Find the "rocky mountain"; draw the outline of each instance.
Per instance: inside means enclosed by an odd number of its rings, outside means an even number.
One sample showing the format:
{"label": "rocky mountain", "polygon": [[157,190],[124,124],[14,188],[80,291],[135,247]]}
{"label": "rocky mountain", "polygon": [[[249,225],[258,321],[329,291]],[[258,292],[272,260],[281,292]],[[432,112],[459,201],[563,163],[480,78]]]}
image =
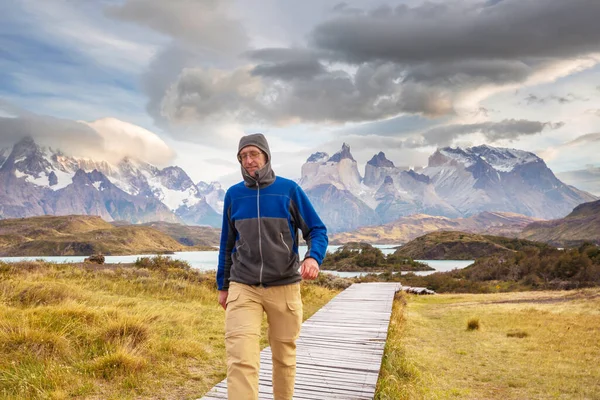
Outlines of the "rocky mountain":
{"label": "rocky mountain", "polygon": [[205,198],[207,203],[216,211],[221,214],[223,209],[224,203],[225,191],[222,187],[220,183],[215,181],[208,183],[201,181],[196,184],[196,185],[201,195]]}
{"label": "rocky mountain", "polygon": [[526,239],[545,242],[560,247],[566,247],[577,246],[587,241],[600,245],[600,201],[596,201],[578,205],[571,213],[564,218],[550,221],[541,221],[532,223],[525,227],[519,236]]}
{"label": "rocky mountain", "polygon": [[[59,150],[39,147],[31,138],[25,138],[14,145],[12,149],[0,151],[0,218],[25,217],[40,215],[68,215],[72,214],[97,215],[108,221],[123,220],[133,223],[156,221],[179,222],[195,225],[220,225],[221,219],[219,213],[208,204],[205,196],[184,170],[175,166],[160,169],[142,161],[126,158],[115,165],[102,161],[66,156]],[[217,183],[208,192],[216,191],[217,195],[210,195],[218,201]]]}
{"label": "rocky mountain", "polygon": [[381,221],[374,209],[377,205],[373,195],[373,190],[361,183],[362,179],[358,171],[357,163],[351,155],[349,146],[344,143],[341,150],[330,157],[327,153],[321,152],[311,155],[301,169],[301,178],[299,182],[309,197],[320,216],[332,232],[350,230],[363,225],[377,224]]}
{"label": "rocky mountain", "polygon": [[[362,226],[386,224],[404,216],[422,214],[452,218],[468,217],[485,211],[505,213],[515,213],[539,219],[550,219],[564,216],[575,206],[584,202],[596,200],[595,196],[567,185],[558,180],[542,159],[532,153],[513,149],[497,148],[485,145],[465,149],[441,148],[430,156],[427,167],[417,171],[403,167],[397,167],[381,151],[366,163],[364,179],[360,174],[348,145],[344,143],[341,150],[331,157],[321,152],[311,155],[302,167],[301,185],[315,204],[331,232],[335,233],[352,230]],[[343,208],[352,203],[352,208]]]}
{"label": "rocky mountain", "polygon": [[559,218],[569,213],[572,208],[581,203],[596,200],[595,196],[564,184],[552,172],[546,165],[543,160],[532,153],[514,149],[496,148],[485,145],[464,149],[443,148],[438,150],[430,157],[428,166],[422,172],[430,177],[437,193],[441,196],[462,215],[466,216],[483,211],[508,211],[544,219]]}
{"label": "rocky mountain", "polygon": [[527,225],[540,220],[535,218],[513,213],[491,212],[486,211],[469,217],[452,219],[447,217],[418,214],[403,217],[380,226],[365,226],[349,232],[341,232],[330,236],[330,243],[335,244],[354,242],[362,242],[384,244],[399,244],[408,242],[427,233],[439,231],[461,231],[469,233],[497,235],[511,237],[516,237]]}

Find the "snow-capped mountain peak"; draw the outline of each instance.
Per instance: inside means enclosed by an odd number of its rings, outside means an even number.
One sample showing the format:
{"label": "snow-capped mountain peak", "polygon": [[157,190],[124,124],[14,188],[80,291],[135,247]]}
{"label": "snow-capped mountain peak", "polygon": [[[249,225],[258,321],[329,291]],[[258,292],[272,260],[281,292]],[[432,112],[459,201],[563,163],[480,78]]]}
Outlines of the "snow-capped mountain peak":
{"label": "snow-capped mountain peak", "polygon": [[461,165],[466,169],[483,162],[498,172],[508,173],[518,166],[530,163],[542,162],[542,160],[534,154],[526,151],[514,149],[493,147],[488,145],[482,145],[464,149],[459,147],[455,148],[447,147],[438,150],[430,158],[429,166],[434,167],[449,162],[455,165]]}
{"label": "snow-capped mountain peak", "polygon": [[464,150],[459,147],[456,148],[447,147],[439,149],[430,158],[430,165],[431,167],[432,158],[435,159],[436,154],[440,154],[445,157],[444,161],[448,160],[453,163],[462,165],[464,168],[468,168],[472,166],[477,163],[477,156],[468,150],[470,149]]}
{"label": "snow-capped mountain peak", "polygon": [[200,180],[196,185],[208,204],[215,210],[220,213],[222,212],[224,204],[225,191],[222,189],[222,185],[218,182],[214,181],[209,184]]}
{"label": "snow-capped mountain peak", "polygon": [[[152,217],[151,209],[155,209],[155,219],[172,221],[180,219],[192,224],[208,224],[217,225],[220,220],[218,213],[223,209],[216,199],[213,210],[184,170],[176,166],[160,169],[146,162],[133,158],[124,158],[116,165],[104,161],[68,156],[57,150],[47,147],[39,147],[32,138],[25,138],[13,146],[10,154],[6,157],[2,153],[0,173],[0,186],[4,185],[7,191],[25,196],[17,202],[23,203],[26,197],[33,205],[13,209],[14,215],[0,215],[0,217],[18,217],[48,213],[55,208],[60,208],[60,213],[81,213],[85,211],[79,206],[75,206],[77,199],[64,202],[58,199],[86,196],[86,202],[100,201],[100,197],[95,197],[89,194],[79,193],[73,187],[93,187],[96,192],[107,191],[103,196],[114,199],[114,203],[100,203],[85,209],[88,213],[106,218],[115,217],[121,218],[125,215],[133,222],[139,222]],[[120,209],[121,205],[128,208],[126,203],[138,205],[134,208]],[[13,185],[20,185],[18,191]]]}
{"label": "snow-capped mountain peak", "polygon": [[521,150],[505,148],[497,148],[486,145],[483,145],[470,148],[470,151],[486,162],[496,170],[502,172],[511,172],[516,166],[536,162],[543,161],[538,157],[532,153]]}
{"label": "snow-capped mountain peak", "polygon": [[307,160],[307,162],[313,162],[317,163],[322,162],[326,162],[329,158],[329,157],[328,153],[324,152],[315,152],[317,153],[313,153]]}

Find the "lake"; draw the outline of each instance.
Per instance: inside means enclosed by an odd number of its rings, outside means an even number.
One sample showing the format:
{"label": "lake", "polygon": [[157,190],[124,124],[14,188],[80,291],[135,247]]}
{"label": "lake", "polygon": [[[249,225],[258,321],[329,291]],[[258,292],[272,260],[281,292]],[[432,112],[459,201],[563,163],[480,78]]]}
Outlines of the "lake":
{"label": "lake", "polygon": [[[168,256],[180,260],[187,261],[192,267],[203,271],[212,270],[216,270],[218,261],[218,251],[196,251],[194,252],[176,252]],[[473,260],[417,260],[427,264],[436,270],[434,271],[421,271],[415,273],[418,275],[427,275],[439,271],[440,272],[463,268],[473,263]],[[0,261],[11,262],[40,259],[51,262],[60,263],[83,262],[86,256],[45,256],[43,257],[0,257]],[[152,257],[156,254],[142,254],[138,255],[116,256],[105,256],[105,263],[132,263],[141,257]],[[393,253],[398,245],[391,245],[372,245],[379,248],[385,255]],[[366,272],[349,272],[325,271],[343,277],[351,277],[358,276]],[[303,257],[307,250],[307,246],[299,246],[299,254]],[[332,245],[328,247],[328,252],[333,252],[342,246],[336,245]]]}

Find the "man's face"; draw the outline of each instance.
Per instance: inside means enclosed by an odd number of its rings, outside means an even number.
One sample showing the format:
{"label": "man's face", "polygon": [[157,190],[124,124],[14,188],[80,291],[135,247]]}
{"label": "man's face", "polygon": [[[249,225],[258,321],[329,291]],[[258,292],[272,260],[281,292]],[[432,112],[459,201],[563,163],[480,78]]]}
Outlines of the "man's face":
{"label": "man's face", "polygon": [[266,156],[260,149],[255,146],[246,146],[239,153],[238,157],[244,169],[252,176],[254,176],[254,173],[263,167],[266,163]]}

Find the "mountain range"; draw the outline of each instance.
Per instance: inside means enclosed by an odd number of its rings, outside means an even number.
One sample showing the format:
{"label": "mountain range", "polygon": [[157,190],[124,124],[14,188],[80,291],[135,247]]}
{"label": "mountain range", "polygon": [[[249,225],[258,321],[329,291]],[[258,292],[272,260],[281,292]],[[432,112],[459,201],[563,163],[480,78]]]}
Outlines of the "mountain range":
{"label": "mountain range", "polygon": [[331,232],[347,232],[363,226],[382,225],[407,215],[422,214],[452,218],[463,218],[487,211],[521,214],[530,217],[541,219],[554,219],[564,217],[578,204],[598,200],[595,196],[565,184],[557,178],[541,158],[532,153],[516,149],[498,148],[485,145],[463,149],[446,147],[437,150],[430,156],[427,167],[416,169],[398,167],[381,152],[375,155],[366,163],[364,176],[360,175],[357,165],[347,144],[343,144],[342,149],[330,157],[327,153],[319,152],[311,155],[302,167],[300,183]]}
{"label": "mountain range", "polygon": [[0,218],[12,218],[45,215],[97,215],[108,221],[123,220],[132,223],[140,223],[156,221],[176,222],[194,225],[220,225],[221,217],[218,211],[222,208],[224,192],[219,183],[193,182],[184,170],[176,166],[171,166],[161,169],[139,160],[124,158],[116,165],[103,161],[66,156],[59,150],[39,146],[30,138],[25,138],[9,149],[0,149]]}
{"label": "mountain range", "polygon": [[[485,145],[463,149],[444,147],[431,154],[427,167],[415,169],[397,166],[380,151],[366,163],[362,176],[348,145],[343,143],[341,150],[331,156],[324,152],[313,153],[302,166],[299,182],[313,203],[331,233],[352,231],[360,227],[384,225],[411,215],[426,214],[433,217],[468,218],[491,211],[502,220],[512,213],[521,214],[534,220],[563,218],[577,205],[599,198],[561,182],[538,156],[532,153],[514,149],[497,148]],[[60,150],[39,146],[32,138],[25,138],[10,148],[0,149],[0,219],[48,215],[97,215],[108,221],[124,221],[138,224],[158,221],[220,227],[224,190],[218,182],[194,182],[182,168],[175,166],[160,168],[137,159],[125,158],[115,165],[104,161],[65,155]]]}

